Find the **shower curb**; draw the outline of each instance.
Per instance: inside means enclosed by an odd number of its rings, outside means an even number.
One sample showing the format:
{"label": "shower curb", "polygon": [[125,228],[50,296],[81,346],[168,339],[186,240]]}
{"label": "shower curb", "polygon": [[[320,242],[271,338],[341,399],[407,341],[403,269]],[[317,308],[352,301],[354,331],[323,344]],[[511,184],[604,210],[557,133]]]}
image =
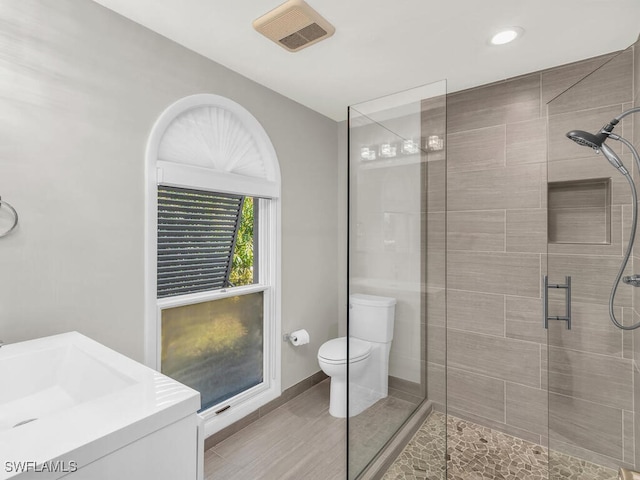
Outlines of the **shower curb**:
{"label": "shower curb", "polygon": [[429,415],[434,409],[433,401],[426,400],[421,403],[412,416],[408,418],[402,426],[388,442],[382,450],[367,467],[357,478],[357,480],[380,480],[391,465],[423,424]]}

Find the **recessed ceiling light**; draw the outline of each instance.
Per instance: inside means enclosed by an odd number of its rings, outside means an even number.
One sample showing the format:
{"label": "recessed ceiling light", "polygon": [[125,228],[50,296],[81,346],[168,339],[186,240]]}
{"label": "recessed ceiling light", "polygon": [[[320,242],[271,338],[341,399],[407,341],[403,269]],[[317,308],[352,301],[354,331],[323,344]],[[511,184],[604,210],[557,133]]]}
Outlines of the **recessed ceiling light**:
{"label": "recessed ceiling light", "polygon": [[489,40],[492,45],[501,45],[509,43],[513,41],[517,38],[523,34],[524,30],[519,27],[509,27],[502,30],[497,33]]}

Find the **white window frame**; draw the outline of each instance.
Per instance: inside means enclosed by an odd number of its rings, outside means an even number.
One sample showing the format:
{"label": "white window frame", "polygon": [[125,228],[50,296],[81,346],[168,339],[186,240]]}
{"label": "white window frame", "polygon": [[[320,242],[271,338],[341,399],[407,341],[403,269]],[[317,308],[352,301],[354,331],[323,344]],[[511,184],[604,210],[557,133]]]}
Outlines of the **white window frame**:
{"label": "white window frame", "polygon": [[[226,98],[209,94],[200,94],[181,99],[166,109],[157,120],[151,132],[146,150],[145,293],[145,365],[160,371],[161,363],[161,314],[164,309],[264,291],[263,382],[231,398],[200,413],[205,423],[205,436],[209,436],[227,426],[239,420],[281,394],[281,322],[280,267],[281,263],[280,190],[280,173],[276,153],[266,133],[258,121],[242,106]],[[259,246],[258,283],[249,285],[157,299],[157,184],[216,192],[238,194],[254,197],[258,202],[259,225],[257,242]],[[165,133],[175,119],[188,110],[207,106],[224,109],[234,114],[252,135],[261,153],[266,169],[268,178],[260,179],[162,160],[158,156],[160,144]],[[228,405],[228,409],[216,415],[215,411]]]}

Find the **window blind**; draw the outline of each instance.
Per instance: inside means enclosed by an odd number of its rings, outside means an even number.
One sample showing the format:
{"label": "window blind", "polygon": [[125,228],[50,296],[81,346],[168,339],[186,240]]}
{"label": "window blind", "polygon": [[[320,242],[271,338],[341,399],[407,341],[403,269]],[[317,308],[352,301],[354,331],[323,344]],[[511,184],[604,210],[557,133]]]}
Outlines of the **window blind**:
{"label": "window blind", "polygon": [[158,250],[157,295],[160,298],[223,288],[228,286],[236,238],[241,219],[243,196],[180,188],[158,185]]}

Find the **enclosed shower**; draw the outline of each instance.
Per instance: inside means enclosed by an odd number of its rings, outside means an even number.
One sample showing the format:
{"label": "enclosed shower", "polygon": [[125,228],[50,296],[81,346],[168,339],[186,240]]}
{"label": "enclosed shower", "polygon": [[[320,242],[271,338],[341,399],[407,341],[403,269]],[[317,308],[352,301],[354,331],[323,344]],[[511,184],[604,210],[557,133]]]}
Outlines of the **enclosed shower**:
{"label": "enclosed shower", "polygon": [[640,159],[635,147],[640,141],[640,43],[625,50],[459,92],[448,92],[444,81],[350,107],[348,128],[349,176],[349,294],[360,293],[396,298],[396,320],[390,352],[388,396],[363,413],[348,419],[348,479],[547,479],[614,480],[640,468],[640,288],[640,249],[634,246],[637,222]]}

